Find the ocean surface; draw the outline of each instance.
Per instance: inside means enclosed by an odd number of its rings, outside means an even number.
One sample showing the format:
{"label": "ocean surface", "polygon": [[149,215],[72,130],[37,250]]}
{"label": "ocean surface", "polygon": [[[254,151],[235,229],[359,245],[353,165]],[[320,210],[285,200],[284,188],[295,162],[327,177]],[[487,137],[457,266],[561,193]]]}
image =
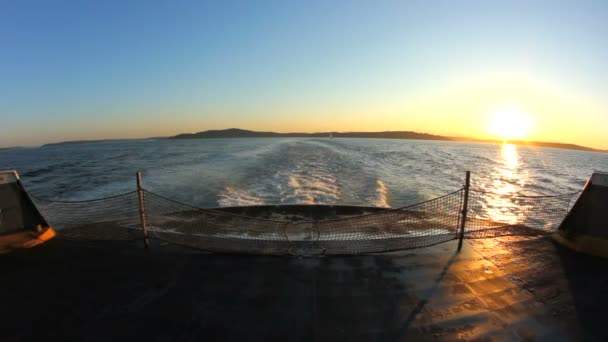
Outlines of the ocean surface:
{"label": "ocean surface", "polygon": [[266,204],[347,204],[386,207],[400,207],[436,197],[462,188],[466,169],[472,171],[472,187],[502,194],[549,195],[579,191],[594,170],[608,171],[608,154],[547,148],[494,144],[413,140],[326,138],[258,138],[249,139],[173,140],[151,140],[64,145],[0,151],[0,169],[17,169],[25,185],[36,197],[72,201],[94,199],[136,190],[135,171],[142,170],[144,188],[164,196],[199,207],[209,207]]}

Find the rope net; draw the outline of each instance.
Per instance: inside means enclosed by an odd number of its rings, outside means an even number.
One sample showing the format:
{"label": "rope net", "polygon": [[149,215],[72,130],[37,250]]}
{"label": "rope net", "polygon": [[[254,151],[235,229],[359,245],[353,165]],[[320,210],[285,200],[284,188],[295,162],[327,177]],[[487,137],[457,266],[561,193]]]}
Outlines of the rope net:
{"label": "rope net", "polygon": [[579,193],[545,196],[504,195],[471,189],[469,193],[468,212],[465,233],[465,238],[482,238],[511,235],[537,235],[548,234],[556,231],[568,212],[571,202]]}
{"label": "rope net", "polygon": [[383,252],[415,248],[428,246],[452,240],[457,238],[463,190],[460,190],[435,199],[410,206],[366,215],[334,220],[330,220],[317,222],[318,236],[317,243],[323,250],[325,254],[354,254]]}
{"label": "rope net", "polygon": [[[150,238],[213,252],[286,255],[354,254],[377,253],[423,247],[457,239],[464,206],[464,188],[444,196],[402,208],[383,210],[362,215],[318,220],[306,219],[298,221],[268,219],[243,215],[220,209],[205,209],[178,202],[145,190],[141,191],[147,233]],[[480,238],[520,234],[546,234],[555,231],[567,213],[572,199],[578,194],[569,194],[553,196],[524,196],[502,195],[470,189],[464,238]],[[89,240],[132,240],[145,238],[141,222],[138,190],[125,194],[91,201],[69,202],[53,201],[34,198],[41,212],[62,238]]]}
{"label": "rope net", "polygon": [[138,198],[137,191],[97,200],[75,202],[53,201],[33,197],[35,203],[45,217],[61,236],[70,239],[103,240],[122,240],[143,239],[143,232],[139,215]]}
{"label": "rope net", "polygon": [[148,233],[150,237],[181,245],[217,252],[253,253],[256,254],[286,254],[290,247],[288,239],[284,236],[285,228],[288,222],[270,220],[238,215],[210,209],[202,209],[168,199],[144,190],[145,211],[148,223]]}

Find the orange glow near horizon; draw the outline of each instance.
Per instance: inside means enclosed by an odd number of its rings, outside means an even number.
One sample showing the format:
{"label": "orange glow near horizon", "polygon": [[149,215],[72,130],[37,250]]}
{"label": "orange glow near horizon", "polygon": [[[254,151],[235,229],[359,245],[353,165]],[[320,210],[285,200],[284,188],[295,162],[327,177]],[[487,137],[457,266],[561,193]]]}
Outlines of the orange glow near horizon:
{"label": "orange glow near horizon", "polygon": [[[486,73],[447,78],[424,90],[411,94],[397,86],[392,91],[368,93],[364,96],[350,93],[338,98],[321,99],[313,104],[297,96],[248,103],[183,105],[178,107],[145,105],[121,106],[109,115],[98,114],[94,119],[73,115],[73,120],[67,123],[50,117],[37,120],[37,126],[44,130],[35,134],[22,135],[24,128],[17,127],[6,134],[0,134],[0,146],[28,146],[60,141],[106,139],[160,137],[215,129],[238,128],[257,131],[294,132],[412,131],[437,135],[478,139],[507,140],[521,140],[578,144],[608,150],[607,140],[602,130],[608,118],[605,114],[608,109],[571,89],[557,86],[557,82],[541,81],[544,77],[522,72],[512,72]],[[587,120],[578,120],[584,116]]]}

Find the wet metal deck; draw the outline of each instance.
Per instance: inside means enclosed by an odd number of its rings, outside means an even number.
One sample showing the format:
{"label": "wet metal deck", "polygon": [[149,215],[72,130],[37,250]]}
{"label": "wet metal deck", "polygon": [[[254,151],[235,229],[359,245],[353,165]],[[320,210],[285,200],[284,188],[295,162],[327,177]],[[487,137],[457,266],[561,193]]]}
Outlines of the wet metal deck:
{"label": "wet metal deck", "polygon": [[492,239],[466,241],[462,252],[456,255],[456,241],[431,247],[383,255],[311,258],[223,255],[210,255],[166,245],[154,245],[147,255],[139,242],[72,242],[56,240],[36,248],[0,257],[2,288],[0,295],[0,341],[40,340],[151,341],[230,340],[239,341],[291,340],[296,341],[380,340],[533,339],[557,340],[588,339],[607,340],[605,326],[608,321],[604,312],[608,299],[608,261],[575,253],[555,245],[548,237],[503,237]]}

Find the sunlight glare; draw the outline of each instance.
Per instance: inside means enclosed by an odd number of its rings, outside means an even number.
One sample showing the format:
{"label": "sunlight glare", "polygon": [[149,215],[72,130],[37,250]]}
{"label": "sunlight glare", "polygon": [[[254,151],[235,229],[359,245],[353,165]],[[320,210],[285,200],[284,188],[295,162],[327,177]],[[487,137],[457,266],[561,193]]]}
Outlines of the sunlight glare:
{"label": "sunlight glare", "polygon": [[494,112],[493,112],[489,128],[489,132],[504,140],[521,139],[525,139],[530,129],[531,121],[529,115],[515,107],[508,107],[506,108],[502,108]]}

